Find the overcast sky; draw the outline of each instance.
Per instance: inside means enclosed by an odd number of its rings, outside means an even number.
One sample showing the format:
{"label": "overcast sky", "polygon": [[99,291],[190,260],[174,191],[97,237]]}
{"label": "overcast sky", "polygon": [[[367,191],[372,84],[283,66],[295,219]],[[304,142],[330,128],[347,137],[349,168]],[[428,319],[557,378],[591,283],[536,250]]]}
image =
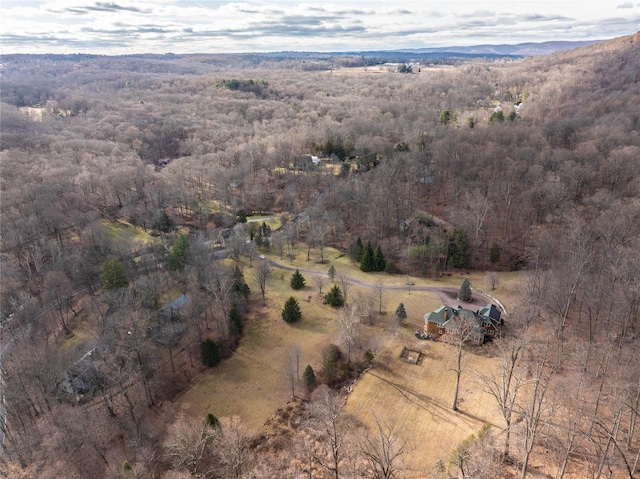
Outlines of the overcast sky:
{"label": "overcast sky", "polygon": [[161,53],[300,51],[332,51],[365,50],[535,42],[554,40],[600,40],[634,33],[640,29],[640,0],[629,2],[613,0],[555,1],[537,0],[485,1],[481,0],[397,1],[390,0],[301,2],[288,0],[262,1],[188,0],[119,0],[107,1],[73,0],[0,0],[0,47],[2,53],[96,53],[100,54]]}

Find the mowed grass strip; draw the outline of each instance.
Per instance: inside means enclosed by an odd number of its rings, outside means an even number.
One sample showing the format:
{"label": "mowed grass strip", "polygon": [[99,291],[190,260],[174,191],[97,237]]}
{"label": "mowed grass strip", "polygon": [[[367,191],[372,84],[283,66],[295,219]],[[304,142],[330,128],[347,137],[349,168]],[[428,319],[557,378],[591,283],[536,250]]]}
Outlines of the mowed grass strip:
{"label": "mowed grass strip", "polygon": [[[494,367],[491,359],[470,352],[465,354],[460,390],[459,412],[454,412],[451,408],[455,384],[455,374],[450,369],[454,362],[453,353],[454,347],[445,343],[417,340],[410,331],[405,328],[388,340],[384,348],[375,358],[374,367],[363,375],[351,394],[346,404],[346,411],[359,421],[375,431],[375,417],[379,417],[400,427],[414,449],[407,459],[413,470],[409,477],[424,477],[437,459],[448,460],[452,451],[466,438],[480,429],[485,421],[500,426],[498,412],[491,399],[475,383],[473,370],[483,370]],[[404,346],[421,351],[423,355],[422,364],[416,365],[403,362],[398,357]]]}

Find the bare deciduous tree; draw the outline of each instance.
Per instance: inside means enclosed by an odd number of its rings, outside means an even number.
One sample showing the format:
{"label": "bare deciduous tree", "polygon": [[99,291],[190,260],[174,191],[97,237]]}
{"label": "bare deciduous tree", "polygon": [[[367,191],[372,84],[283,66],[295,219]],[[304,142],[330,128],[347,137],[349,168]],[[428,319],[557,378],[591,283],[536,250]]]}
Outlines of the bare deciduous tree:
{"label": "bare deciduous tree", "polygon": [[497,354],[498,364],[498,370],[486,373],[482,372],[478,375],[482,386],[492,397],[496,403],[501,413],[505,423],[505,438],[503,452],[503,459],[507,459],[509,455],[510,437],[514,411],[518,395],[524,383],[525,368],[523,358],[527,335],[526,329],[519,332],[518,337],[504,338],[497,342],[494,349]]}
{"label": "bare deciduous tree", "polygon": [[238,416],[234,416],[227,418],[220,418],[220,433],[217,437],[215,443],[223,468],[225,477],[229,479],[241,479],[245,476],[249,469],[253,459],[250,447],[250,439]]}
{"label": "bare deciduous tree", "polygon": [[491,271],[490,271],[486,273],[485,280],[485,284],[490,291],[494,291],[498,285],[499,279],[498,273]]}
{"label": "bare deciduous tree", "polygon": [[320,294],[322,294],[322,290],[324,283],[324,279],[322,275],[314,275],[313,277],[313,281],[316,286],[318,287],[319,293]]}
{"label": "bare deciduous tree", "polygon": [[458,411],[458,400],[460,380],[462,373],[462,360],[465,345],[479,334],[477,330],[478,325],[472,311],[461,309],[458,314],[454,315],[449,321],[447,325],[447,331],[444,337],[449,342],[455,347],[454,354],[455,366],[450,369],[456,373],[456,380],[452,405],[454,411]]}
{"label": "bare deciduous tree", "polygon": [[367,433],[360,443],[360,449],[368,463],[368,473],[374,479],[389,479],[398,478],[403,468],[401,456],[409,454],[412,450],[401,428],[376,416],[375,421],[377,430],[370,436]]}
{"label": "bare deciduous tree", "polygon": [[350,288],[350,277],[345,273],[338,273],[338,276],[343,294],[344,300],[344,304],[348,304],[348,292]]}
{"label": "bare deciduous tree", "polygon": [[164,449],[174,468],[186,470],[193,474],[201,474],[205,472],[203,465],[206,461],[204,456],[211,453],[211,446],[216,435],[214,429],[204,420],[199,421],[188,418],[182,412],[173,423],[168,427],[167,434],[164,444]]}
{"label": "bare deciduous tree", "polygon": [[265,296],[266,292],[266,285],[267,281],[271,276],[272,270],[269,264],[266,260],[261,260],[258,264],[254,271],[255,278],[258,283],[261,292],[263,305],[266,305],[266,300]]}
{"label": "bare deciduous tree", "polygon": [[350,361],[352,347],[356,344],[358,340],[360,320],[358,314],[358,307],[355,303],[347,308],[343,308],[340,312],[338,319],[341,339],[345,346],[347,355],[347,365]]}
{"label": "bare deciduous tree", "polygon": [[343,451],[349,430],[349,421],[341,415],[344,402],[344,398],[326,388],[319,399],[312,403],[312,418],[309,427],[314,434],[324,445],[323,449],[312,452],[314,461],[331,473],[334,479],[340,479],[340,467],[343,462]]}
{"label": "bare deciduous tree", "polygon": [[534,446],[539,434],[546,426],[555,413],[556,405],[554,397],[549,397],[547,393],[552,393],[551,382],[560,364],[559,350],[552,338],[544,337],[530,343],[533,348],[528,367],[530,371],[527,381],[530,386],[524,401],[517,406],[517,412],[522,419],[521,423],[523,442],[523,454],[521,462],[521,479],[525,479],[527,475],[529,462]]}

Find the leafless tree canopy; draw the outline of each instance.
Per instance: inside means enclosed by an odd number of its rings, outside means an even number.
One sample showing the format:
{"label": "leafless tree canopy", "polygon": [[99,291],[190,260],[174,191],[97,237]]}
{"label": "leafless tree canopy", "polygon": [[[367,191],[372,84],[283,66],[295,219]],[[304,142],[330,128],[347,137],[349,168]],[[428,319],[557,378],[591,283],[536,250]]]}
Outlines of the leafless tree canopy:
{"label": "leafless tree canopy", "polygon": [[[307,253],[326,272],[328,255],[349,255],[358,238],[379,246],[396,273],[438,278],[457,268],[487,272],[487,289],[508,290],[520,298],[510,309],[502,337],[481,348],[494,360],[494,370],[473,372],[465,364],[465,341],[474,331],[460,322],[452,349],[455,377],[475,375],[503,417],[485,440],[458,450],[483,478],[493,466],[525,479],[535,467],[554,477],[637,477],[640,472],[640,112],[638,34],[551,55],[521,59],[446,60],[446,67],[424,66],[415,74],[371,73],[361,57],[249,55],[123,56],[3,55],[1,101],[0,332],[4,406],[1,473],[14,477],[259,477],[282,471],[264,460],[237,418],[223,420],[221,430],[173,412],[171,403],[202,372],[201,347],[209,339],[223,357],[233,354],[244,323],[233,314],[267,310],[272,268],[259,249],[268,249],[286,263]],[[339,397],[328,393],[318,404],[313,420],[289,430],[283,444],[305,437],[309,447],[281,449],[309,477],[359,475],[392,477],[407,449],[401,435],[381,418],[367,445],[351,440]],[[334,268],[330,279],[341,287],[346,304],[339,325],[348,361],[364,316],[369,321],[388,310],[382,282],[370,297],[359,296],[352,277]],[[252,213],[276,217],[281,227],[251,242],[244,220]],[[102,266],[116,259],[129,280],[124,287],[103,291]],[[300,371],[289,361],[287,368],[294,397]],[[499,104],[505,120],[488,121]],[[443,109],[450,112],[449,122],[439,121]],[[435,469],[449,475],[448,462]]]}

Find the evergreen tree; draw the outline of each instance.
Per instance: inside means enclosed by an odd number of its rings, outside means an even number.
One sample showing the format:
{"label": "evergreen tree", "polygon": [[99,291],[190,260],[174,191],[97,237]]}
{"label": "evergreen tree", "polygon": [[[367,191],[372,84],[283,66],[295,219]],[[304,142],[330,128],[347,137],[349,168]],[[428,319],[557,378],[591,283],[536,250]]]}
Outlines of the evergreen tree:
{"label": "evergreen tree", "polygon": [[178,236],[172,245],[170,254],[169,259],[169,268],[173,271],[182,270],[187,260],[188,255],[189,245],[188,239],[186,235],[183,234]]}
{"label": "evergreen tree", "polygon": [[288,323],[293,323],[299,321],[302,317],[302,313],[298,302],[294,297],[290,297],[285,303],[283,309],[281,313],[283,320]]}
{"label": "evergreen tree", "polygon": [[334,285],[331,289],[325,296],[325,302],[330,305],[334,307],[341,307],[344,303],[344,299],[341,290],[338,285]]}
{"label": "evergreen tree", "polygon": [[151,223],[151,227],[160,231],[167,233],[171,231],[175,225],[174,223],[164,210],[159,210],[152,218]]}
{"label": "evergreen tree", "polygon": [[236,218],[239,223],[246,223],[248,214],[246,210],[242,209],[241,209],[236,212]]}
{"label": "evergreen tree", "polygon": [[296,269],[290,280],[290,285],[292,289],[297,290],[304,288],[305,284],[305,279],[298,269]]}
{"label": "evergreen tree", "polygon": [[472,295],[471,286],[469,281],[466,277],[462,283],[459,290],[458,297],[459,300],[467,302],[471,301],[472,297]]}
{"label": "evergreen tree", "polygon": [[219,429],[220,427],[220,423],[217,417],[211,413],[208,413],[206,417],[206,423],[211,427],[214,429]]}
{"label": "evergreen tree", "polygon": [[342,353],[339,347],[334,344],[329,344],[322,350],[322,375],[328,384],[330,385],[338,379],[339,365],[342,357]]}
{"label": "evergreen tree", "polygon": [[221,358],[220,348],[218,343],[209,338],[208,338],[201,342],[201,349],[200,354],[202,363],[208,367],[212,367],[216,365],[220,362]]}
{"label": "evergreen tree", "polygon": [[250,294],[250,287],[247,285],[242,272],[237,265],[234,271],[234,280],[233,287],[234,291],[238,293],[246,298],[248,298]]}
{"label": "evergreen tree", "polygon": [[499,111],[495,111],[490,115],[489,120],[490,123],[495,121],[499,122],[503,122],[505,119],[504,114],[502,110],[497,110]]}
{"label": "evergreen tree", "polygon": [[313,391],[316,387],[317,383],[316,377],[313,368],[309,365],[307,365],[303,373],[303,380],[306,387],[309,392]]}
{"label": "evergreen tree", "polygon": [[403,325],[406,323],[407,315],[404,304],[401,302],[398,306],[395,312],[395,317],[398,323],[398,324]]}
{"label": "evergreen tree", "polygon": [[128,279],[125,268],[119,260],[114,258],[103,263],[101,270],[100,278],[103,288],[107,290],[125,287],[128,285]]}
{"label": "evergreen tree", "polygon": [[360,260],[361,263],[360,266],[361,271],[366,272],[370,272],[375,270],[374,265],[374,253],[370,241],[368,241],[362,253]]}
{"label": "evergreen tree", "polygon": [[450,110],[442,110],[440,114],[438,122],[440,124],[445,126],[449,124],[452,118],[452,115]]}
{"label": "evergreen tree", "polygon": [[457,268],[463,268],[467,266],[468,242],[467,236],[465,232],[461,230],[455,230],[449,241],[449,254],[447,263],[450,267]]}
{"label": "evergreen tree", "polygon": [[494,264],[500,261],[501,248],[498,244],[494,243],[491,247],[490,252],[490,261],[493,265]]}
{"label": "evergreen tree", "polygon": [[382,248],[378,245],[374,252],[373,257],[373,270],[376,271],[383,271],[385,270],[386,262],[383,256],[381,249]]}
{"label": "evergreen tree", "polygon": [[335,277],[336,273],[336,270],[334,266],[332,265],[331,265],[328,270],[328,275],[331,281],[333,281]]}
{"label": "evergreen tree", "polygon": [[264,220],[262,224],[260,227],[260,232],[264,238],[269,237],[272,231],[269,225],[264,222]]}
{"label": "evergreen tree", "polygon": [[239,338],[242,334],[243,330],[243,324],[242,317],[235,304],[234,304],[229,312],[229,332],[231,336],[235,338]]}
{"label": "evergreen tree", "polygon": [[354,263],[361,260],[361,258],[363,251],[363,246],[362,241],[359,236],[356,241],[350,245],[348,253],[352,263]]}
{"label": "evergreen tree", "polygon": [[259,227],[256,231],[253,239],[255,243],[259,248],[263,246],[263,238],[262,233],[260,228]]}

